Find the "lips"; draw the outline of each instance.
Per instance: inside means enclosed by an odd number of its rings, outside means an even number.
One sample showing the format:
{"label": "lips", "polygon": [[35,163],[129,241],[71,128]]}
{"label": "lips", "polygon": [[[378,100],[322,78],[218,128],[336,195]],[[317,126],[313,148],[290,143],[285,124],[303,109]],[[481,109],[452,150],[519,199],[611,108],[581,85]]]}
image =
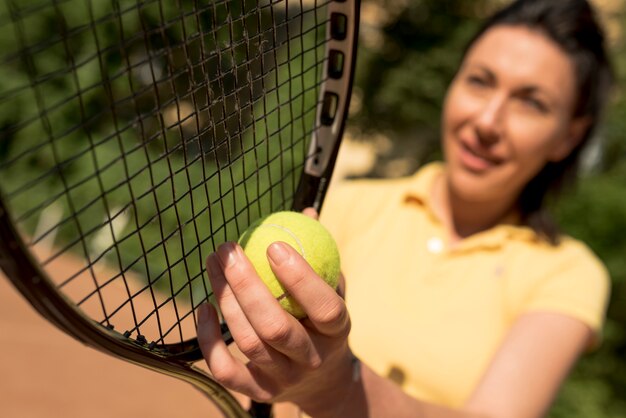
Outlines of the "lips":
{"label": "lips", "polygon": [[488,153],[486,153],[473,147],[464,141],[459,141],[460,147],[460,160],[463,166],[472,171],[481,172],[489,169],[503,162],[502,159],[494,156]]}

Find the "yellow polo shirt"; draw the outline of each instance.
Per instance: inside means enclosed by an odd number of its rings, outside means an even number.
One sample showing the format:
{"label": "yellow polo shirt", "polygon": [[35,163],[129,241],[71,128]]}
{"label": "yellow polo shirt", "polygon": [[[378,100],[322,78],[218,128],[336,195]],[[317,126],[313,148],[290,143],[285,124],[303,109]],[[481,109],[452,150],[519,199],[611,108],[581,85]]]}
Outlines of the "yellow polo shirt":
{"label": "yellow polo shirt", "polygon": [[452,407],[460,407],[473,392],[510,327],[521,314],[533,311],[551,311],[577,318],[599,333],[602,325],[609,291],[609,279],[605,267],[585,245],[565,236],[559,246],[552,246],[541,240],[528,227],[501,225],[467,238],[453,248],[448,247],[443,226],[431,209],[430,194],[434,180],[444,169],[442,164],[434,163],[422,168],[414,177],[390,180],[357,180],[333,185],[321,215],[321,221],[333,234],[339,245],[347,287],[346,299],[353,325],[350,342],[355,354],[379,374],[398,382],[408,394],[424,400]]}

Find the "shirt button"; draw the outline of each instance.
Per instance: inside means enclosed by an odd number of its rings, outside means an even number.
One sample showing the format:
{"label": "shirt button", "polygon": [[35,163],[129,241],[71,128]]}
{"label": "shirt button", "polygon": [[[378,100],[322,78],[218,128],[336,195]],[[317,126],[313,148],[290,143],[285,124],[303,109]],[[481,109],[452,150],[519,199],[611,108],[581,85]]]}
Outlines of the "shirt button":
{"label": "shirt button", "polygon": [[430,253],[436,254],[440,254],[444,249],[444,245],[443,240],[437,237],[431,237],[427,242],[427,248]]}

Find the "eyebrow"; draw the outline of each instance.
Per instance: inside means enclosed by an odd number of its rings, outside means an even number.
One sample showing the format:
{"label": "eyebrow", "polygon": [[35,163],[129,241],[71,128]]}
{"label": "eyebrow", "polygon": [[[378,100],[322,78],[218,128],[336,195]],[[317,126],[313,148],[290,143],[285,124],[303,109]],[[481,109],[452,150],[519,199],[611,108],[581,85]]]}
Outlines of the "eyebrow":
{"label": "eyebrow", "polygon": [[488,68],[483,65],[479,64],[471,64],[467,66],[469,67],[467,68],[472,69],[472,67],[476,67],[476,69],[480,70],[485,73],[490,79],[491,80],[496,80],[497,78],[495,74]]}
{"label": "eyebrow", "polygon": [[[553,101],[553,96],[557,94],[557,93],[545,88],[542,86],[534,84],[525,85],[518,89],[515,89],[519,92],[525,94],[529,94],[536,93],[546,95],[548,100]],[[477,69],[485,73],[490,80],[497,80],[496,74],[483,64],[469,64],[467,69]]]}

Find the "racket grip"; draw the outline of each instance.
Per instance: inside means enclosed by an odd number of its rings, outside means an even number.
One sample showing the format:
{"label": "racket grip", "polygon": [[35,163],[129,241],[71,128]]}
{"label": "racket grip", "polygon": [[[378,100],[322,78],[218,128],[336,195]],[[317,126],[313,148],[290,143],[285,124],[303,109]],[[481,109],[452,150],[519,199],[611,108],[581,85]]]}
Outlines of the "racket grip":
{"label": "racket grip", "polygon": [[272,409],[272,404],[263,403],[252,401],[248,412],[249,412],[252,418],[273,418]]}
{"label": "racket grip", "polygon": [[303,174],[294,197],[292,209],[299,212],[308,207],[313,207],[319,211],[325,195],[327,180],[304,173]]}

